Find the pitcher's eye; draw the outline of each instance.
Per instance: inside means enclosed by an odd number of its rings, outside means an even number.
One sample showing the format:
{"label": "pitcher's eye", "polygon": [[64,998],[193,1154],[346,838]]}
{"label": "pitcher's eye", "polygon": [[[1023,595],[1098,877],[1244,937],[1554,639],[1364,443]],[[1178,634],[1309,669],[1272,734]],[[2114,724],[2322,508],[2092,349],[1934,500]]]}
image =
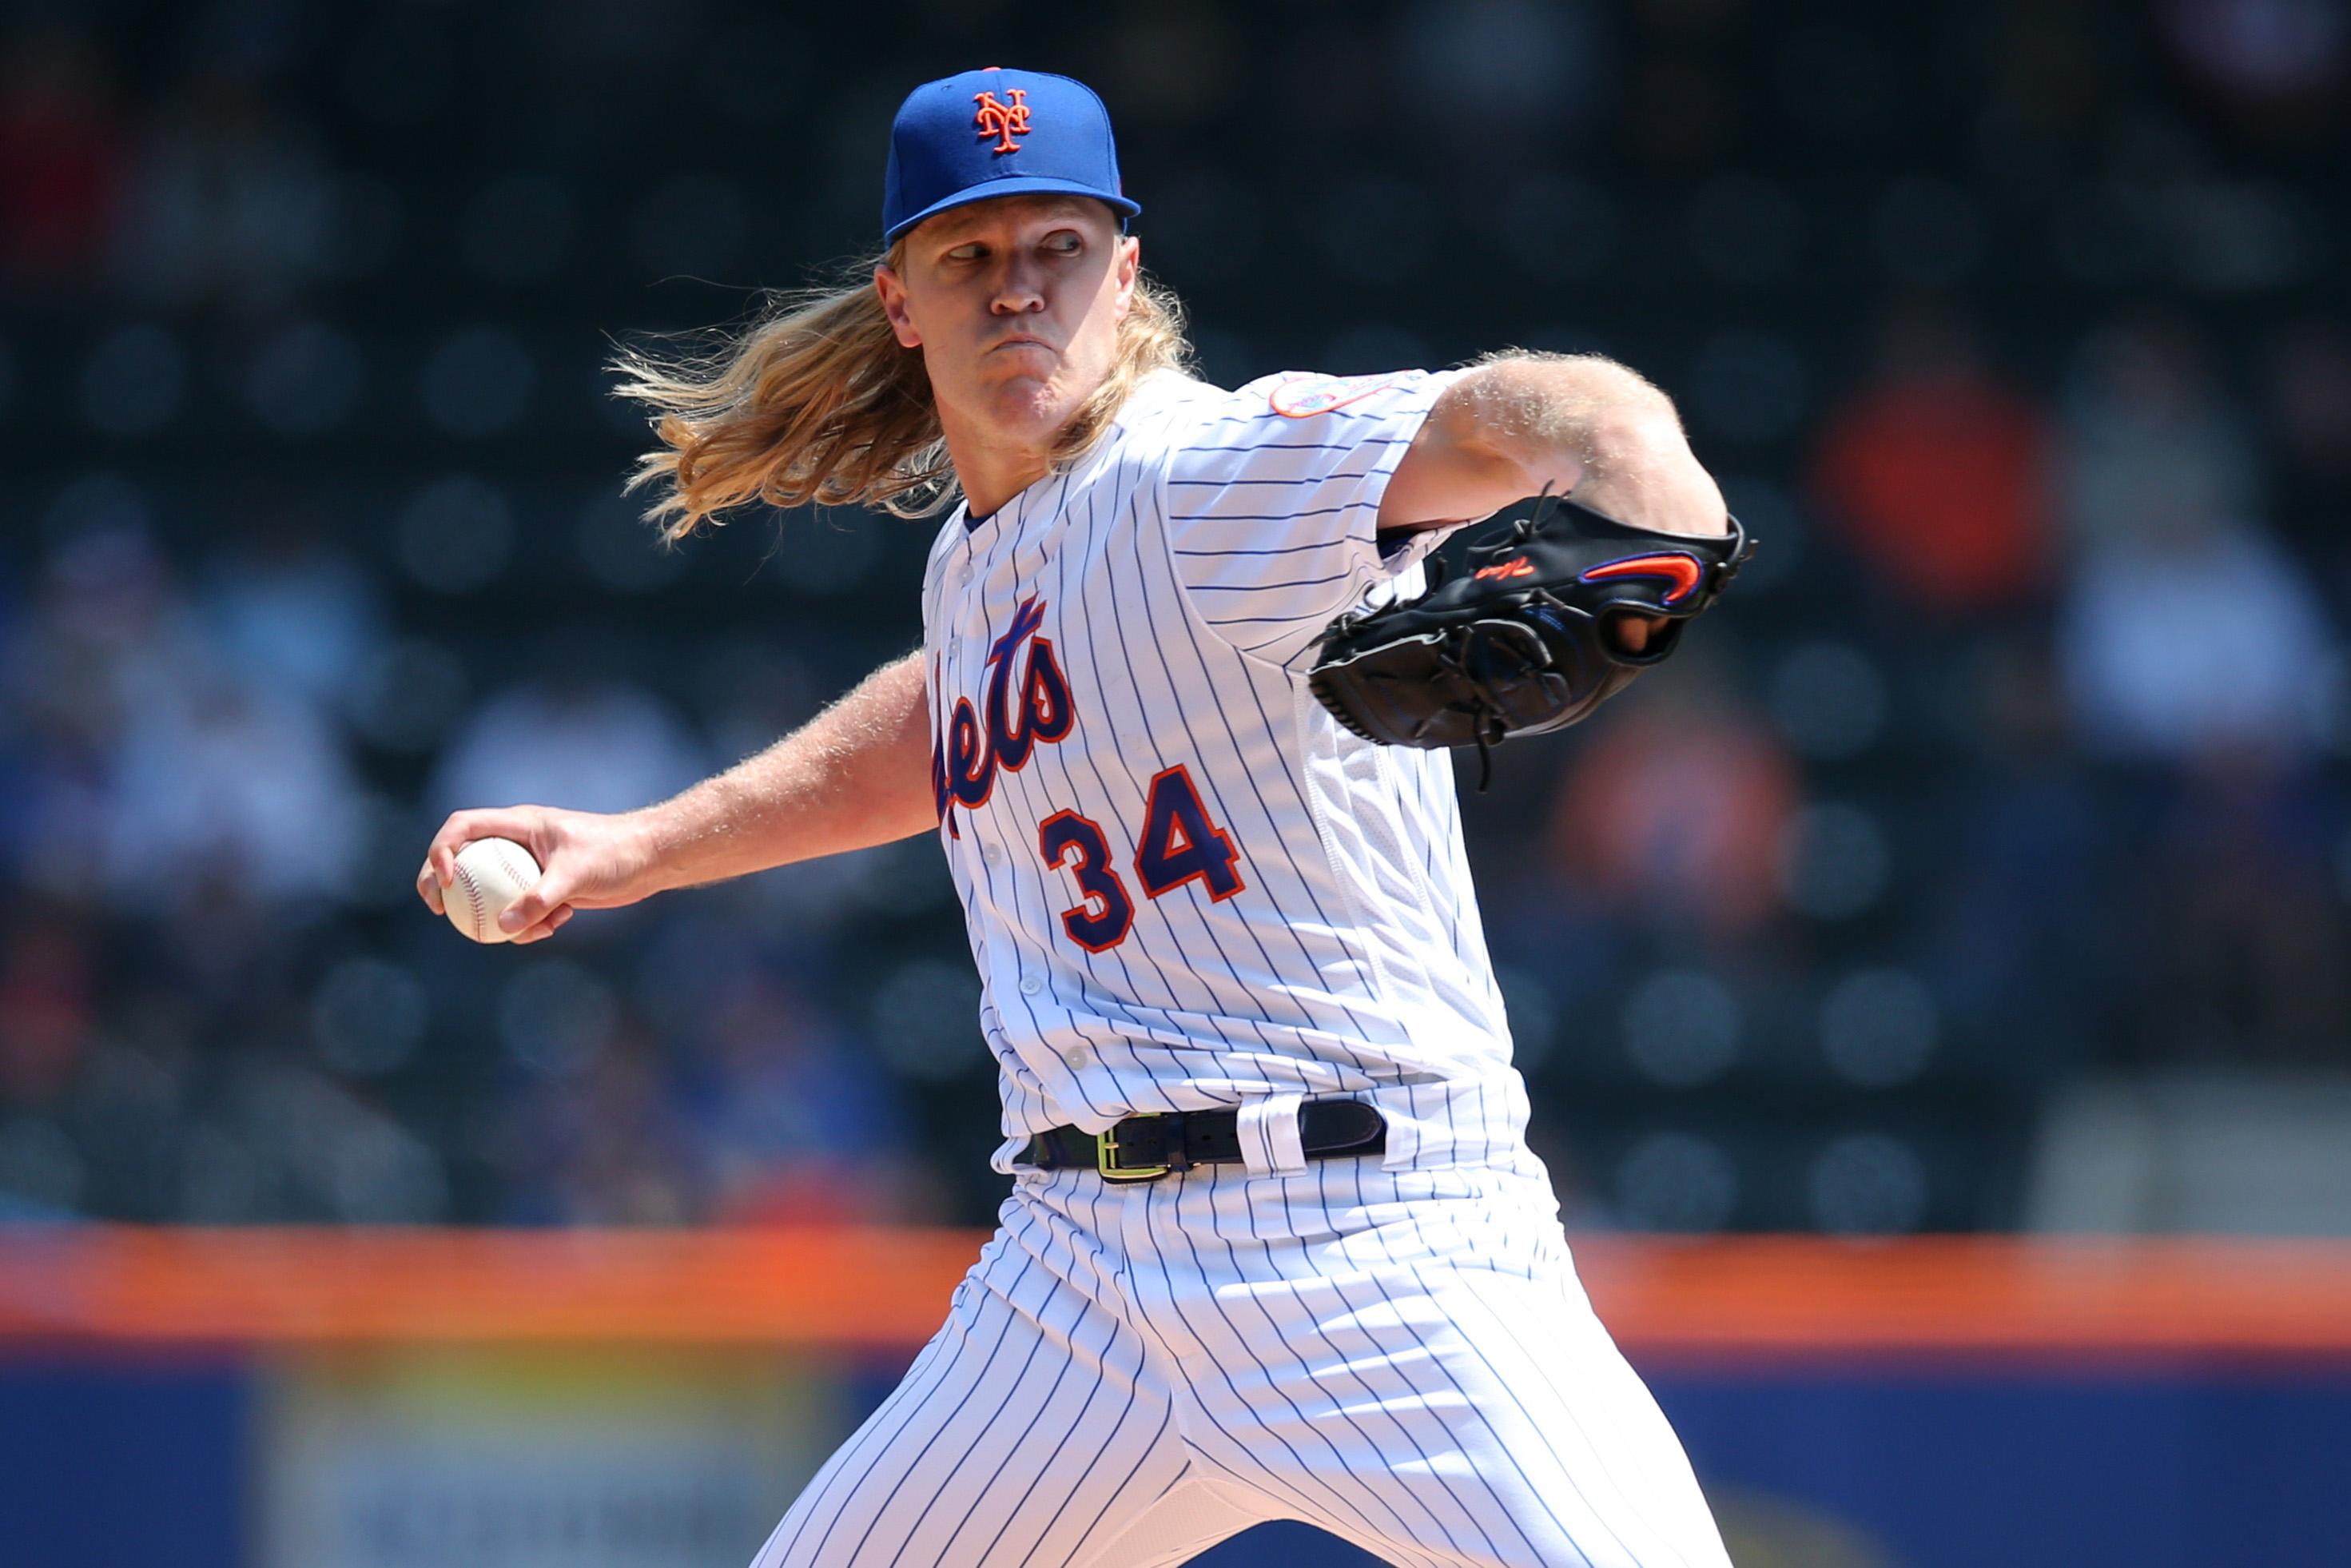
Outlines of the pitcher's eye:
{"label": "pitcher's eye", "polygon": [[1083,247],[1083,237],[1074,231],[1060,231],[1047,237],[1044,243],[1046,248],[1058,254],[1065,256],[1077,255]]}
{"label": "pitcher's eye", "polygon": [[978,259],[984,252],[984,246],[978,242],[968,242],[954,247],[946,253],[946,259],[952,261],[967,261]]}

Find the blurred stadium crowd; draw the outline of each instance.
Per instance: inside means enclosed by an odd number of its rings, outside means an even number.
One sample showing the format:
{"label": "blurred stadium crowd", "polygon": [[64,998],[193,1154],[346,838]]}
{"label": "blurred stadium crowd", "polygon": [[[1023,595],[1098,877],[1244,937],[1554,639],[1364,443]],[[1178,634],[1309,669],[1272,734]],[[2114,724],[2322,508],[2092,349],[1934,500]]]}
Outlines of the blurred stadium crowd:
{"label": "blurred stadium crowd", "polygon": [[1486,920],[1560,1189],[1578,1224],[1879,1232],[2026,1223],[2035,1129],[2053,1093],[2086,1076],[2220,1065],[2351,1067],[2351,323],[2345,311],[2341,148],[2351,16],[2327,0],[2014,3],[1937,19],[1884,5],[1471,0],[1106,9],[914,0],[892,38],[847,8],[717,4],[218,4],[11,5],[0,68],[0,1215],[208,1222],[676,1222],[793,1217],[984,1219],[995,1203],[993,1082],[953,892],[927,840],[580,919],[546,946],[476,950],[421,908],[411,882],[445,810],[521,800],[625,810],[758,748],[918,634],[914,588],[931,528],[849,515],[757,517],[664,555],[618,492],[643,424],[602,392],[611,336],[708,324],[871,240],[889,111],[915,80],[998,57],[1085,77],[1117,115],[1146,259],[1190,304],[1210,377],[1448,363],[1506,343],[1614,353],[1671,389],[1762,553],[1685,656],[1580,732],[1506,749],[1469,812]]}

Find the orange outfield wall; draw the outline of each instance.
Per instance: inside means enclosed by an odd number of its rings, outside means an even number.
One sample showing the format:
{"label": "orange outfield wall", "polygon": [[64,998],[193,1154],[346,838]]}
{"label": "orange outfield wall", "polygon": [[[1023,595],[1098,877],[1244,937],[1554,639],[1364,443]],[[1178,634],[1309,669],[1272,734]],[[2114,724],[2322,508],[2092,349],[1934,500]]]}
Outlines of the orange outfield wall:
{"label": "orange outfield wall", "polygon": [[[760,1343],[811,1347],[913,1346],[937,1327],[952,1288],[986,1238],[970,1231],[768,1229],[676,1232],[634,1230],[160,1229],[103,1227],[0,1229],[0,1342],[184,1344],[448,1341]],[[1595,1235],[1575,1243],[1580,1272],[1602,1316],[1627,1347],[1644,1351],[2079,1351],[2307,1354],[2351,1352],[2351,1244],[2222,1239],[2137,1240],[1936,1238],[1862,1243],[1778,1237],[1690,1240]]]}

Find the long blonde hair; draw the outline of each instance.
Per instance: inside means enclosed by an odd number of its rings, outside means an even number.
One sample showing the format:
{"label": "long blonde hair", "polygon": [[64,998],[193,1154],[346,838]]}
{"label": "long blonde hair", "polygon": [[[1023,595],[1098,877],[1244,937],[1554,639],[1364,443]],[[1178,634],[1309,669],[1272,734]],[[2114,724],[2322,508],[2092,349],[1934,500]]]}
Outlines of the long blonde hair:
{"label": "long blonde hair", "polygon": [[[660,484],[659,499],[643,514],[672,545],[741,505],[874,507],[905,518],[937,513],[960,495],[920,350],[899,345],[871,280],[875,264],[898,265],[901,246],[885,254],[846,269],[831,287],[766,293],[747,326],[684,335],[676,357],[664,359],[638,347],[622,348],[608,367],[621,378],[613,392],[655,411],[649,422],[663,446],[638,457],[625,490]],[[1057,466],[1075,462],[1099,439],[1141,378],[1156,369],[1188,369],[1192,358],[1178,299],[1162,285],[1138,274],[1128,312],[1119,326],[1113,371],[1059,434],[1052,455]]]}

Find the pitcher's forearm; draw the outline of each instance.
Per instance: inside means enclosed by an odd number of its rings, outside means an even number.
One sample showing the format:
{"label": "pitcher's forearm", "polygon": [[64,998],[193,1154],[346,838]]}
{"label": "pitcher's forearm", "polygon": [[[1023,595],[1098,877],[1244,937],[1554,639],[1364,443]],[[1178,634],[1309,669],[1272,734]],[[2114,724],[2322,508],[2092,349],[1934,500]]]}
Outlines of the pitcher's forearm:
{"label": "pitcher's forearm", "polygon": [[895,841],[937,826],[936,808],[929,778],[929,726],[920,656],[912,654],[881,668],[806,725],[766,750],[666,801],[636,813],[661,886],[674,889],[723,880],[795,862]]}
{"label": "pitcher's forearm", "polygon": [[1405,529],[1481,516],[1549,487],[1619,520],[1660,531],[1712,537],[1728,531],[1720,490],[1693,456],[1670,399],[1637,373],[1601,356],[1519,353],[1492,358],[1463,374],[1441,393],[1382,498],[1380,528]]}

